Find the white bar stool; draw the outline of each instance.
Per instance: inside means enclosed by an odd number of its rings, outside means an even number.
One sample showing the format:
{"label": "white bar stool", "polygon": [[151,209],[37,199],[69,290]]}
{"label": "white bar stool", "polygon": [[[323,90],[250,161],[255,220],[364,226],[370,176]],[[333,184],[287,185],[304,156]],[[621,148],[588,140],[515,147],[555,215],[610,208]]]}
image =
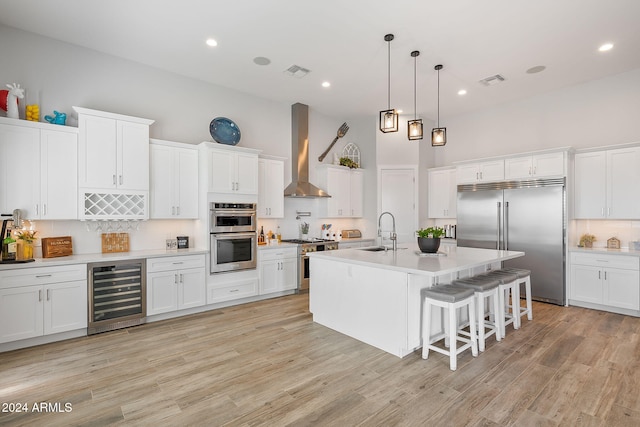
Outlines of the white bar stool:
{"label": "white bar stool", "polygon": [[[461,335],[457,319],[457,308],[467,307],[469,319],[475,319],[474,290],[453,285],[443,285],[424,289],[423,324],[422,335],[423,339],[422,358],[427,360],[430,349],[450,357],[450,369],[455,371],[457,367],[457,355],[470,347],[475,358],[478,354],[477,342],[475,338],[477,334],[474,321],[470,321],[470,338]],[[431,336],[431,306],[440,307],[448,311],[448,318],[444,322],[444,332]],[[443,338],[450,343],[448,350],[432,345]],[[465,343],[457,349],[457,340]]]}
{"label": "white bar stool", "polygon": [[499,289],[500,305],[502,306],[504,315],[501,318],[501,336],[506,338],[506,326],[512,324],[515,331],[520,328],[520,317],[518,314],[517,316],[520,296],[519,293],[519,284],[516,274],[507,272],[502,270],[492,270],[481,275],[491,277],[500,280]]}
{"label": "white bar stool", "polygon": [[531,280],[530,278],[531,272],[530,270],[518,268],[509,267],[505,267],[500,270],[512,273],[517,275],[518,284],[523,283],[525,284],[525,291],[526,307],[521,307],[518,302],[519,314],[521,316],[526,314],[529,321],[533,320],[532,307]]}
{"label": "white bar stool", "polygon": [[[473,289],[476,300],[477,328],[476,326],[479,351],[483,352],[485,349],[485,339],[495,334],[497,342],[502,340],[501,330],[501,311],[499,287],[500,283],[498,279],[487,276],[473,276],[471,277],[455,280],[451,284]],[[487,299],[489,309],[489,313],[485,312],[485,299]],[[489,320],[484,319],[488,316]]]}

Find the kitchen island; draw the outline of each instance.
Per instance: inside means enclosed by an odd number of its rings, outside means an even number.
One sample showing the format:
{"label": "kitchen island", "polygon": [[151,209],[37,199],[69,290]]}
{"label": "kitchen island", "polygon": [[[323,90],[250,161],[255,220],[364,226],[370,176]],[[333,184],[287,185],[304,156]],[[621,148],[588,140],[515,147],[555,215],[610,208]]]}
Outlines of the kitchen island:
{"label": "kitchen island", "polygon": [[[524,256],[525,252],[482,249],[442,245],[438,254],[421,254],[416,244],[396,251],[370,251],[365,248],[310,253],[310,287],[309,306],[315,322],[402,358],[421,347],[421,309],[422,305],[421,290],[439,283],[447,283],[456,278],[469,276],[490,268],[499,268],[502,261]],[[439,317],[432,319],[433,324],[440,324]]]}

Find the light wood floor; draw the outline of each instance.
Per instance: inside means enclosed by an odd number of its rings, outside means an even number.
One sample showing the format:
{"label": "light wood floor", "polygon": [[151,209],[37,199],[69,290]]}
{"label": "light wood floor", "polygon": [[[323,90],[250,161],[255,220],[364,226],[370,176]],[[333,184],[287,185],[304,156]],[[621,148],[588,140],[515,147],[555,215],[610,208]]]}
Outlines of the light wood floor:
{"label": "light wood floor", "polygon": [[157,425],[271,425],[385,426],[402,425],[457,426],[607,426],[640,425],[640,319],[591,310],[534,303],[534,319],[515,332],[510,327],[502,343],[489,340],[487,350],[474,359],[468,351],[460,357],[456,373],[449,370],[447,357],[434,352],[426,362],[416,353],[400,359],[312,322],[308,309],[308,295],[302,294],[249,304],[93,336],[0,354],[0,402],[22,402],[31,405],[40,402],[71,404],[71,413],[0,413],[0,425]]}

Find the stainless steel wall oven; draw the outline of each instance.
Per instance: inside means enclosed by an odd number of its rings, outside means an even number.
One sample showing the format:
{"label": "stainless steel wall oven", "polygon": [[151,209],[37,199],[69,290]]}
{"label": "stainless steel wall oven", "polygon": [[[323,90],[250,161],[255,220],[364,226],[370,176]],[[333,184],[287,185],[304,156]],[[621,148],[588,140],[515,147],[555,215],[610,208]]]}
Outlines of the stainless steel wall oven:
{"label": "stainless steel wall oven", "polygon": [[210,208],[210,274],[248,269],[255,269],[257,265],[256,205],[252,203],[211,203]]}

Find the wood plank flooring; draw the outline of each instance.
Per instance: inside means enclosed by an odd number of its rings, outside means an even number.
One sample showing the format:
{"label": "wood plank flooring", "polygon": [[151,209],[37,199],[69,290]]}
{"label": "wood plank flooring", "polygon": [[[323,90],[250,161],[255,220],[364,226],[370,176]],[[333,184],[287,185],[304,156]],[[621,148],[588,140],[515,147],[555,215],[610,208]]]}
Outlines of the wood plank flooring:
{"label": "wood plank flooring", "polygon": [[[308,310],[308,294],[284,297],[62,342],[0,354],[0,401],[6,411],[8,403],[27,403],[29,413],[0,413],[0,425],[93,426],[109,425],[304,426],[417,426],[640,426],[640,319],[580,308],[534,303],[534,321],[525,320],[519,331],[508,328],[506,339],[499,343],[490,338],[485,352],[474,358],[467,352],[459,358],[457,372],[448,370],[448,357],[432,352],[428,361],[421,360],[419,351],[401,359],[314,323]],[[34,404],[41,402],[61,405],[55,412],[31,412]],[[67,403],[71,411],[63,412]]]}

